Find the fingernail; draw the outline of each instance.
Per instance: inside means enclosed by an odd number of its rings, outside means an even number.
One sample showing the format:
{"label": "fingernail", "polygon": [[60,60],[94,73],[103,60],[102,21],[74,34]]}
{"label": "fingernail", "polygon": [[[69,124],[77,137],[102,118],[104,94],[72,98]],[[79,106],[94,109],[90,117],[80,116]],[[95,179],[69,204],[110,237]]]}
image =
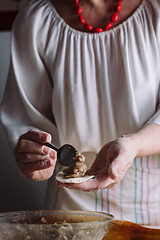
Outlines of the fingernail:
{"label": "fingernail", "polygon": [[47,140],[47,136],[43,134],[42,136],[41,134],[41,140],[42,142],[46,142]]}
{"label": "fingernail", "polygon": [[49,154],[50,158],[55,158],[55,152],[53,151],[52,150]]}
{"label": "fingernail", "polygon": [[43,153],[48,154],[49,149],[48,148],[48,147],[43,146],[43,150],[42,148],[43,152]]}
{"label": "fingernail", "polygon": [[48,160],[47,162],[47,166],[50,166],[48,167],[52,166],[52,160]]}

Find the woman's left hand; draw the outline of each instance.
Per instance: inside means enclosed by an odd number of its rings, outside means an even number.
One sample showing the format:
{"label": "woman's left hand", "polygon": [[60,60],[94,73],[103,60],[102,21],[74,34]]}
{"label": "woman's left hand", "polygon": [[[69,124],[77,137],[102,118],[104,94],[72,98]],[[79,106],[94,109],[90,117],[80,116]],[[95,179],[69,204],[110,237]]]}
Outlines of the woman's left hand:
{"label": "woman's left hand", "polygon": [[98,154],[93,164],[89,170],[88,169],[88,173],[89,175],[93,175],[96,177],[92,179],[82,183],[74,183],[70,184],[66,183],[64,184],[58,183],[59,186],[67,187],[68,188],[86,191],[93,191],[106,188],[110,188],[114,186],[114,185],[122,180],[126,172],[130,167],[137,153],[137,149],[135,143],[131,139],[129,136],[125,137],[119,138],[104,145],[103,147]]}

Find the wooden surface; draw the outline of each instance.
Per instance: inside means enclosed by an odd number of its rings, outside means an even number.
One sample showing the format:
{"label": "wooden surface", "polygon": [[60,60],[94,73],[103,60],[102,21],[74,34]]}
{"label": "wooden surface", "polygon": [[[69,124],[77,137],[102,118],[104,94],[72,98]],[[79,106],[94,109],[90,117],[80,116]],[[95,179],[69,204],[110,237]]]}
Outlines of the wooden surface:
{"label": "wooden surface", "polygon": [[131,222],[119,220],[113,220],[110,226],[109,231],[105,237],[104,236],[103,240],[160,240],[160,229],[156,229],[144,227],[141,226]]}

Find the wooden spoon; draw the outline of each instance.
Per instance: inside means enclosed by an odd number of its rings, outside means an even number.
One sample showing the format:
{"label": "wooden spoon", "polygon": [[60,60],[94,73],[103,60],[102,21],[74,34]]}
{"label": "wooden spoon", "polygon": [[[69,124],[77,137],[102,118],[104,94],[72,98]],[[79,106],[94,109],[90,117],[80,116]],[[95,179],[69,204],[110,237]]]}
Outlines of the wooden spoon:
{"label": "wooden spoon", "polygon": [[108,232],[103,239],[104,240],[160,240],[160,229],[156,229],[144,227],[134,223],[128,221],[116,220],[117,219],[113,220],[109,228],[109,230]]}

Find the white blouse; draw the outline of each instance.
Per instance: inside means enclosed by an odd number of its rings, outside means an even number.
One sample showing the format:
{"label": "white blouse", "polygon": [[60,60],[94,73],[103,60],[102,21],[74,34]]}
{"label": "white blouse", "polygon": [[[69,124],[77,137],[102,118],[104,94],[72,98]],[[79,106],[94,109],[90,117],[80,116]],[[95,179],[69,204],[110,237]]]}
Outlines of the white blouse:
{"label": "white blouse", "polygon": [[[15,145],[20,135],[33,128],[37,128],[51,133],[55,145],[59,146],[65,143],[73,144],[81,152],[91,152],[96,154],[105,143],[123,135],[136,131],[145,124],[151,123],[160,124],[160,43],[160,0],[143,0],[134,13],[125,21],[107,32],[97,33],[87,33],[76,30],[69,26],[60,16],[49,0],[31,0],[19,14],[13,26],[11,45],[11,61],[9,74],[1,112],[1,120],[7,133],[11,146]],[[160,214],[156,216],[157,208],[160,212],[160,157],[156,155],[145,158],[136,159],[123,180],[112,189],[86,193],[65,189],[59,189],[54,182],[54,175],[49,184],[48,199],[49,203],[48,208],[61,209],[81,209],[105,211],[112,213],[118,218],[130,220],[142,224],[157,224],[160,219]],[[86,159],[88,165],[92,164],[95,155]],[[62,196],[66,199],[65,203],[61,200]]]}

